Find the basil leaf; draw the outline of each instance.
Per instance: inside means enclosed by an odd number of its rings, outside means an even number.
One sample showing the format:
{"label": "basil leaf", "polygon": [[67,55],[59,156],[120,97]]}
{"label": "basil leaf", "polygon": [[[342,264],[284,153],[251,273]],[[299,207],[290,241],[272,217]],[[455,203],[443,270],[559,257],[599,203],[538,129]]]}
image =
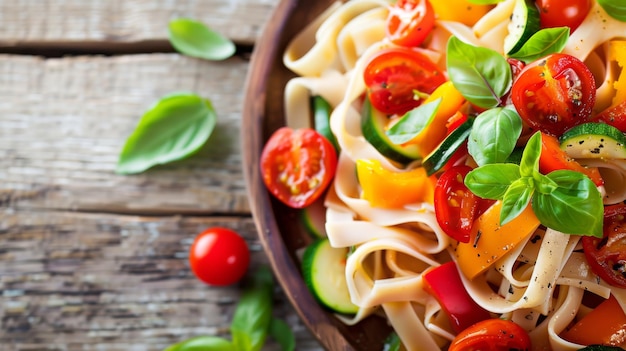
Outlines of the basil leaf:
{"label": "basil leaf", "polygon": [[598,4],[613,18],[626,23],[626,0],[597,0]]}
{"label": "basil leaf", "polygon": [[520,165],[520,172],[521,176],[526,177],[534,177],[539,171],[539,160],[541,153],[541,132],[536,132],[528,141],[522,154]]}
{"label": "basil leaf", "polygon": [[216,114],[210,101],[192,94],[174,94],[164,97],[144,114],[133,132],[128,138],[119,156],[116,172],[120,174],[130,174],[142,172],[155,165],[162,164],[185,158],[195,153],[204,145],[214,129],[216,122]]}
{"label": "basil leaf", "polygon": [[170,42],[177,51],[185,55],[198,58],[210,60],[223,60],[232,56],[236,52],[236,47],[232,41],[218,33],[212,30],[202,23],[194,20],[184,18],[180,18],[169,21],[168,32]]}
{"label": "basil leaf", "polygon": [[469,153],[474,159],[479,166],[492,163],[501,163],[505,162],[514,149],[517,141],[522,131],[522,120],[515,110],[507,108],[495,108],[486,111],[477,116],[474,122],[474,126],[471,131],[468,142],[468,149]]}
{"label": "basil leaf", "polygon": [[493,50],[464,43],[453,35],[449,40],[447,46],[447,69],[449,77],[458,91],[470,102],[482,108],[491,108],[499,105],[503,96],[507,93],[511,86],[512,80],[512,74],[510,66],[502,55]]}
{"label": "basil leaf", "polygon": [[558,231],[569,234],[590,235],[602,238],[603,232],[603,206],[602,197],[595,185],[585,174],[568,170],[556,170],[546,176],[558,185],[550,194],[536,193],[531,203],[537,217],[543,225]]}
{"label": "basil leaf", "polygon": [[530,202],[535,189],[529,186],[523,179],[519,179],[510,185],[503,197],[500,218],[500,224],[503,225],[511,221],[524,211]]}
{"label": "basil leaf", "polygon": [[392,142],[396,144],[402,144],[411,140],[421,132],[426,127],[431,123],[438,110],[442,100],[442,97],[436,100],[419,106],[406,114],[386,132],[387,135]]}
{"label": "basil leaf", "polygon": [[263,346],[267,337],[272,317],[272,311],[273,279],[271,270],[267,266],[263,266],[253,275],[251,284],[245,288],[236,307],[230,329],[234,343],[238,350],[245,351],[259,351]]}
{"label": "basil leaf", "polygon": [[283,351],[291,351],[295,350],[295,337],[289,326],[281,319],[273,318],[271,321],[269,331],[270,336],[280,344]]}
{"label": "basil leaf", "polygon": [[502,199],[511,184],[520,178],[519,166],[512,164],[489,164],[474,169],[467,174],[464,181],[465,185],[477,196],[487,199]]}
{"label": "basil leaf", "polygon": [[195,337],[170,346],[163,351],[236,351],[235,346],[229,341],[225,339],[219,337],[209,336],[203,336],[199,337]]}
{"label": "basil leaf", "polygon": [[508,56],[528,63],[534,61],[549,54],[561,52],[566,45],[569,38],[570,31],[569,27],[557,27],[553,28],[542,29],[531,36],[525,44],[516,52]]}

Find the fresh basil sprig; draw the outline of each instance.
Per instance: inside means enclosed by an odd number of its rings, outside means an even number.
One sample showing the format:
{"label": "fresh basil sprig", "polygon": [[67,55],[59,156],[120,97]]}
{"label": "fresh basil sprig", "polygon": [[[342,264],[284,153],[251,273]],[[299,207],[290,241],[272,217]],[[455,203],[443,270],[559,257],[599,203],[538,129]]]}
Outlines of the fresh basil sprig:
{"label": "fresh basil sprig", "polygon": [[468,140],[468,150],[470,154],[479,166],[494,163],[501,163],[505,162],[514,149],[523,127],[521,118],[517,112],[511,108],[504,108],[498,107],[486,111],[477,116]]}
{"label": "fresh basil sprig", "polygon": [[626,0],[597,0],[598,4],[612,17],[622,22],[626,22]]}
{"label": "fresh basil sprig", "polygon": [[539,159],[541,152],[541,135],[538,131],[529,140],[523,152],[520,165],[500,163],[481,166],[469,172],[465,179],[466,186],[478,196],[490,199],[501,200],[503,204],[500,215],[500,224],[505,224],[516,217],[530,204],[539,221],[545,226],[561,232],[569,234],[591,235],[602,238],[603,214],[603,207],[602,198],[594,183],[585,175],[579,172],[568,170],[560,170],[544,175],[539,172]]}
{"label": "fresh basil sprig", "polygon": [[453,35],[449,40],[447,46],[447,68],[448,74],[456,89],[470,102],[482,108],[492,108],[502,104],[502,98],[510,89],[512,82],[512,76],[511,67],[504,57],[494,50],[482,47],[478,47],[465,43]]}
{"label": "fresh basil sprig", "polygon": [[387,135],[392,142],[396,144],[402,144],[411,140],[416,136],[431,123],[441,103],[442,98],[436,99],[438,100],[423,104],[408,112],[395,124],[386,132]]}
{"label": "fresh basil sprig", "polygon": [[210,60],[223,60],[232,56],[236,50],[236,46],[231,40],[212,30],[202,23],[191,19],[184,18],[180,18],[169,21],[168,33],[170,42],[176,50],[185,55],[198,58]]}
{"label": "fresh basil sprig", "polygon": [[553,28],[548,28],[540,30],[531,36],[518,51],[508,56],[517,59],[527,63],[534,61],[549,54],[561,52],[566,45],[569,38],[570,31],[569,27],[557,27]]}

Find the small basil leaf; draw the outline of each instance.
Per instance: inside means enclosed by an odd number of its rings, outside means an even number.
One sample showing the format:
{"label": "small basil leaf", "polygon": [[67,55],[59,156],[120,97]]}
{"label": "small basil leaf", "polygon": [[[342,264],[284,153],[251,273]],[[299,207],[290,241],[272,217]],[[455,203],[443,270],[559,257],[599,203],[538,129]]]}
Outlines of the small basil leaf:
{"label": "small basil leaf", "polygon": [[474,169],[467,174],[464,181],[465,185],[475,194],[480,197],[487,199],[502,199],[511,184],[520,178],[519,166],[512,164],[489,164]]}
{"label": "small basil leaf", "polygon": [[142,172],[153,166],[185,158],[195,153],[204,145],[214,129],[216,122],[216,114],[210,101],[192,94],[173,94],[162,99],[144,114],[133,132],[128,138],[119,156],[116,172],[120,174],[130,174]]}
{"label": "small basil leaf", "polygon": [[556,27],[541,30],[532,35],[520,50],[509,56],[527,63],[534,61],[549,54],[561,52],[567,43],[569,37],[570,31],[569,27]]}
{"label": "small basil leaf", "polygon": [[210,60],[223,60],[232,56],[236,50],[234,43],[227,38],[212,30],[202,23],[194,20],[184,18],[176,19],[170,21],[168,31],[169,39],[173,47],[179,52],[185,55],[198,58]]}
{"label": "small basil leaf", "polygon": [[588,177],[581,173],[568,170],[560,170],[551,172],[547,175],[558,187],[548,194],[536,192],[531,203],[537,217],[544,226],[568,234],[591,235],[602,238],[603,232],[603,206],[602,197],[595,185]]}
{"label": "small basil leaf", "polygon": [[613,18],[626,23],[626,0],[597,0],[598,4]]}
{"label": "small basil leaf", "polygon": [[280,344],[283,351],[293,351],[295,348],[295,337],[291,329],[286,322],[280,319],[273,318],[270,325],[269,332],[270,336]]}
{"label": "small basil leaf", "polygon": [[468,142],[468,149],[469,153],[474,159],[479,166],[492,163],[501,163],[505,162],[514,149],[517,141],[522,131],[522,120],[515,110],[507,108],[494,108],[481,113],[475,120]]}
{"label": "small basil leaf", "polygon": [[402,144],[411,140],[416,136],[431,123],[441,103],[442,97],[436,100],[419,106],[406,114],[386,132],[392,142],[396,144]]}
{"label": "small basil leaf", "polygon": [[520,170],[521,176],[526,177],[532,177],[539,172],[539,160],[541,153],[541,132],[536,132],[528,141],[522,154],[520,165]]}
{"label": "small basil leaf", "polygon": [[500,224],[503,225],[511,221],[524,211],[530,202],[534,192],[533,188],[528,186],[527,182],[522,179],[519,179],[510,185],[503,197],[500,218]]}
{"label": "small basil leaf", "polygon": [[396,332],[393,332],[385,339],[383,349],[385,351],[400,351],[401,349],[402,344],[401,340]]}
{"label": "small basil leaf", "polygon": [[512,80],[512,74],[510,66],[504,57],[493,50],[481,47],[477,47],[463,42],[453,35],[449,40],[447,46],[447,70],[450,78],[457,90],[469,101],[482,108],[491,108],[499,105],[503,96],[507,93],[511,86]]}
{"label": "small basil leaf", "polygon": [[249,285],[244,290],[236,307],[230,329],[234,343],[238,350],[253,351],[259,351],[263,346],[269,331],[270,324],[272,319],[272,311],[273,279],[271,270],[267,266],[263,266],[255,272]]}
{"label": "small basil leaf", "polygon": [[199,337],[195,337],[170,346],[163,351],[236,351],[235,346],[229,341],[225,339],[219,337],[209,336],[203,336]]}

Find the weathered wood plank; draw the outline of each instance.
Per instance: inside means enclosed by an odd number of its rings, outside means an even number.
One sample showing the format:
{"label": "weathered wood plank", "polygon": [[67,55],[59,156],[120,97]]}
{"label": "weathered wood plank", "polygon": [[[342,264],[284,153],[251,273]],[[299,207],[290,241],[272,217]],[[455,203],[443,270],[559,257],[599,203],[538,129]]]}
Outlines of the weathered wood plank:
{"label": "weathered wood plank", "polygon": [[[182,213],[250,213],[241,168],[241,154],[239,137],[244,85],[248,61],[238,57],[222,62],[211,62],[184,57],[176,54],[153,54],[110,57],[85,57],[54,59],[20,56],[0,55],[0,177],[0,207],[71,210],[101,212],[163,214]],[[176,91],[191,91],[212,100],[218,115],[218,124],[204,149],[190,159],[155,168],[142,174],[130,176],[116,175],[114,170],[120,150],[142,114],[161,97]]]}
{"label": "weathered wood plank", "polygon": [[[237,230],[246,240],[252,252],[252,267],[267,263],[250,218],[212,217],[184,217],[178,216],[146,217],[58,212],[17,211],[6,209],[0,212],[0,292],[0,344],[3,350],[104,350],[108,351],[161,350],[174,342],[198,335],[216,335],[228,337],[228,326],[240,292],[237,286],[221,288],[209,287],[195,279],[188,267],[187,252],[196,233],[209,226],[224,226]],[[319,350],[319,346],[305,328],[281,292],[276,288],[275,315],[289,322],[297,336],[298,350]],[[267,350],[278,350],[277,345],[268,344]]]}
{"label": "weathered wood plank", "polygon": [[149,41],[164,41],[167,37],[167,24],[172,18],[185,17],[200,20],[219,32],[242,44],[252,44],[260,33],[262,27],[278,0],[140,0],[0,0],[0,47],[53,43],[57,46],[98,42],[100,46]]}

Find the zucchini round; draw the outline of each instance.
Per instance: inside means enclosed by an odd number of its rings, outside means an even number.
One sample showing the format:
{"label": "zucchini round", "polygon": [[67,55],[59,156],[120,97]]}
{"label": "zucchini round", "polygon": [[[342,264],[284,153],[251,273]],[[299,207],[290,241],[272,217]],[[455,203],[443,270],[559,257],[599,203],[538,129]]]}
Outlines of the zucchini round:
{"label": "zucchini round", "polygon": [[569,157],[575,158],[609,158],[626,159],[626,138],[620,130],[610,125],[603,123],[589,122],[573,127],[565,132],[559,139],[561,149],[565,151]]}

